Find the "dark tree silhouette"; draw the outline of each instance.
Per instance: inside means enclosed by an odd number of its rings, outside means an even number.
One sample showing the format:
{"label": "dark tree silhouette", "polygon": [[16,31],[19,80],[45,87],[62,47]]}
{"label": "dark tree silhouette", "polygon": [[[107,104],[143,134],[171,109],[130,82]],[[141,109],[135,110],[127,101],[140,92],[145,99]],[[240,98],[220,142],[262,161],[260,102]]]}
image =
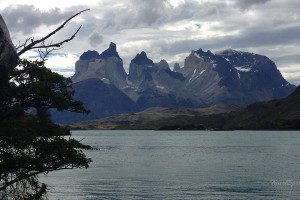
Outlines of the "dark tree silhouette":
{"label": "dark tree silhouette", "polygon": [[17,47],[19,55],[33,49],[39,49],[41,59],[36,61],[22,60],[18,60],[19,65],[12,70],[8,71],[5,77],[11,77],[5,82],[1,82],[0,107],[0,199],[42,199],[46,198],[47,186],[39,181],[38,175],[44,173],[65,169],[82,168],[87,168],[91,160],[85,156],[83,150],[92,149],[92,147],[85,145],[71,137],[67,138],[63,135],[70,134],[69,130],[53,123],[50,119],[49,109],[65,110],[75,112],[88,113],[82,103],[73,99],[74,94],[71,87],[71,80],[51,71],[45,67],[45,63],[50,52],[54,51],[61,47],[63,44],[72,40],[80,30],[81,25],[69,39],[54,43],[46,43],[47,39],[54,35],[60,30],[72,19],[86,10],[83,10],[70,17],[63,24],[46,36],[38,40],[29,39]]}

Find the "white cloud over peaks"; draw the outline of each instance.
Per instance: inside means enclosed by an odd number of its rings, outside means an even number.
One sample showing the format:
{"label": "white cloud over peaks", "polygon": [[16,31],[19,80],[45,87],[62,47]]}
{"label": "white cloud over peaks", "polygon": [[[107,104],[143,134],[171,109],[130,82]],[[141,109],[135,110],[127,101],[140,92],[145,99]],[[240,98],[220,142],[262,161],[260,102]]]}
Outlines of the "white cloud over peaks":
{"label": "white cloud over peaks", "polygon": [[185,0],[168,0],[169,3],[174,7],[180,6],[180,5],[185,3]]}
{"label": "white cloud over peaks", "polygon": [[32,5],[11,5],[0,11],[9,27],[10,31],[15,32],[20,32],[23,34],[31,34],[39,27],[43,25],[49,26],[54,25],[60,23],[65,19],[67,19],[70,15],[71,17],[71,12],[64,12],[60,9],[58,8],[54,8],[46,12],[44,12]]}
{"label": "white cloud over peaks", "polygon": [[272,0],[234,0],[234,4],[238,7],[242,9],[248,9],[253,6],[256,5],[264,4],[271,1]]}
{"label": "white cloud over peaks", "polygon": [[[97,12],[99,16],[99,25],[103,31],[107,32],[120,30],[127,29],[149,27],[157,25],[164,21],[168,18],[169,10],[173,7],[165,0],[153,0],[149,1],[133,0],[128,1],[119,1],[110,8],[110,12],[103,10],[107,7],[102,8],[98,8],[100,12]],[[105,2],[109,2],[110,5],[112,1],[103,1]]]}
{"label": "white cloud over peaks", "polygon": [[[120,0],[113,1],[107,0],[99,0],[83,2],[78,0],[64,2],[54,1],[46,8],[32,0],[26,1],[26,5],[20,0],[0,0],[0,11],[6,21],[14,42],[22,41],[26,38],[33,36],[37,38],[55,28],[64,20],[78,11],[90,7],[91,11],[83,13],[74,20],[68,23],[64,30],[55,35],[50,41],[59,41],[71,36],[81,23],[83,26],[76,38],[64,46],[61,51],[68,55],[78,55],[88,50],[96,50],[100,52],[106,49],[111,41],[117,44],[117,49],[127,68],[131,59],[138,53],[145,50],[151,59],[158,61],[163,58],[170,62],[176,62],[183,63],[185,57],[193,50],[201,49],[215,51],[225,49],[229,47],[239,50],[248,51],[265,55],[273,59],[286,78],[294,83],[299,83],[295,80],[300,79],[300,75],[290,76],[288,69],[300,69],[299,52],[300,36],[300,0],[227,0],[223,1],[217,0]],[[69,59],[65,63],[71,63],[70,57],[63,57],[59,59]],[[70,66],[74,68],[75,62]]]}
{"label": "white cloud over peaks", "polygon": [[[53,71],[61,74],[67,77],[71,76],[74,74],[75,70],[74,68],[75,64],[79,57],[78,55],[55,52],[56,53],[51,53],[49,54],[45,63],[45,66]],[[40,55],[38,51],[36,50],[30,50],[32,51],[28,51],[21,55],[21,58],[25,58],[33,61],[36,60],[40,60]]]}
{"label": "white cloud over peaks", "polygon": [[64,75],[70,76],[74,74],[75,68],[74,70],[75,63],[78,59],[78,56],[73,54],[55,54],[49,56],[46,62],[46,67],[50,68],[52,71],[60,73]]}

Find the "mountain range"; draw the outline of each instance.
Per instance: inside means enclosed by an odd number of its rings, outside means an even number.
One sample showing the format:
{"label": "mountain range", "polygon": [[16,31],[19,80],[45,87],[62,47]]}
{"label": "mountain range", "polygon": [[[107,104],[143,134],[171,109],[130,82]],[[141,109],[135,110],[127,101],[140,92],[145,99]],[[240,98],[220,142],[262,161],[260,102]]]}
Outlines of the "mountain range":
{"label": "mountain range", "polygon": [[52,117],[55,122],[65,124],[102,118],[118,114],[139,112],[152,107],[176,107],[203,108],[221,104],[219,103],[244,105],[257,102],[283,98],[292,93],[296,87],[285,80],[277,68],[274,62],[265,56],[252,53],[237,51],[230,49],[220,52],[214,53],[200,49],[196,51],[191,51],[184,61],[184,66],[180,67],[176,62],[172,70],[166,60],[162,60],[156,63],[151,60],[144,51],[136,55],[130,62],[128,75],[125,71],[122,58],[118,54],[116,44],[110,43],[109,48],[99,54],[97,51],[88,51],[83,53],[75,65],[75,73],[72,79],[75,92],[75,98],[82,101],[87,108],[92,111],[89,115],[84,115],[66,112],[53,112]]}

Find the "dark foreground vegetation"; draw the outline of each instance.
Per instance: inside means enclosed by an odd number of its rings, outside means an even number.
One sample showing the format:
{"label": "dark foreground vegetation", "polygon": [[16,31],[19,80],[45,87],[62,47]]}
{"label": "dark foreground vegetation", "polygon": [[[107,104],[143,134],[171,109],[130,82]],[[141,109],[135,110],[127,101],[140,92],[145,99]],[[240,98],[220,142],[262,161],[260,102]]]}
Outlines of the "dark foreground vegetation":
{"label": "dark foreground vegetation", "polygon": [[[85,156],[82,150],[92,148],[71,138],[70,139],[63,136],[70,133],[67,129],[55,124],[50,120],[49,109],[56,109],[60,111],[66,110],[76,112],[85,113],[89,112],[83,106],[81,102],[74,100],[71,85],[71,81],[58,74],[53,72],[45,67],[45,63],[49,54],[65,43],[73,39],[80,28],[75,33],[72,37],[63,41],[55,43],[51,42],[47,43],[47,39],[63,28],[66,23],[77,15],[81,13],[81,11],[64,22],[64,24],[46,36],[38,40],[31,38],[27,40],[22,44],[18,46],[16,51],[10,40],[7,28],[1,16],[0,17],[0,42],[1,46],[0,51],[0,160],[0,199],[42,199],[46,198],[47,190],[47,186],[39,181],[38,175],[44,173],[65,169],[82,168],[87,168],[91,160]],[[19,59],[19,56],[25,52],[36,48],[40,54],[40,59],[33,61]]]}

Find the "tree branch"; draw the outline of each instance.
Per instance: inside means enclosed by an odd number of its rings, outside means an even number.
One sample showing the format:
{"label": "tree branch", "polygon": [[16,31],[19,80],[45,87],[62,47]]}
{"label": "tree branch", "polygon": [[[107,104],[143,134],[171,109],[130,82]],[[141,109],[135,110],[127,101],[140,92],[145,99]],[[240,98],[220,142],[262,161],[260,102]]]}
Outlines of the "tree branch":
{"label": "tree branch", "polygon": [[[24,44],[19,47],[25,47],[20,51],[18,53],[19,56],[26,52],[27,51],[32,49],[41,48],[58,47],[59,47],[63,44],[72,40],[76,35],[82,26],[81,24],[80,26],[77,30],[70,38],[60,42],[54,44],[46,45],[39,45],[41,43],[46,40],[59,31],[71,20],[80,14],[86,11],[90,10],[91,9],[86,9],[79,12],[72,16],[68,19],[61,25],[53,31],[47,35],[42,38],[38,40],[31,40],[31,43],[27,45],[26,44],[28,41],[28,39],[26,40]],[[36,45],[38,45],[40,46],[36,46]]]}
{"label": "tree branch", "polygon": [[47,45],[43,44],[39,46],[34,46],[29,49],[34,49],[49,48],[53,47],[59,48],[65,43],[66,43],[74,39],[76,35],[79,31],[81,29],[82,25],[80,25],[80,26],[77,30],[70,38],[54,44],[49,44]]}
{"label": "tree branch", "polygon": [[[70,166],[66,166],[64,167],[55,168],[45,169],[40,171],[36,171],[31,173],[26,174],[22,174],[18,176],[14,179],[5,183],[4,185],[0,187],[0,191],[3,190],[4,190],[8,187],[22,180],[24,180],[31,177],[35,176],[39,174],[52,172],[55,171],[59,171],[69,169],[74,169],[75,167]],[[81,168],[83,167],[78,167]]]}

